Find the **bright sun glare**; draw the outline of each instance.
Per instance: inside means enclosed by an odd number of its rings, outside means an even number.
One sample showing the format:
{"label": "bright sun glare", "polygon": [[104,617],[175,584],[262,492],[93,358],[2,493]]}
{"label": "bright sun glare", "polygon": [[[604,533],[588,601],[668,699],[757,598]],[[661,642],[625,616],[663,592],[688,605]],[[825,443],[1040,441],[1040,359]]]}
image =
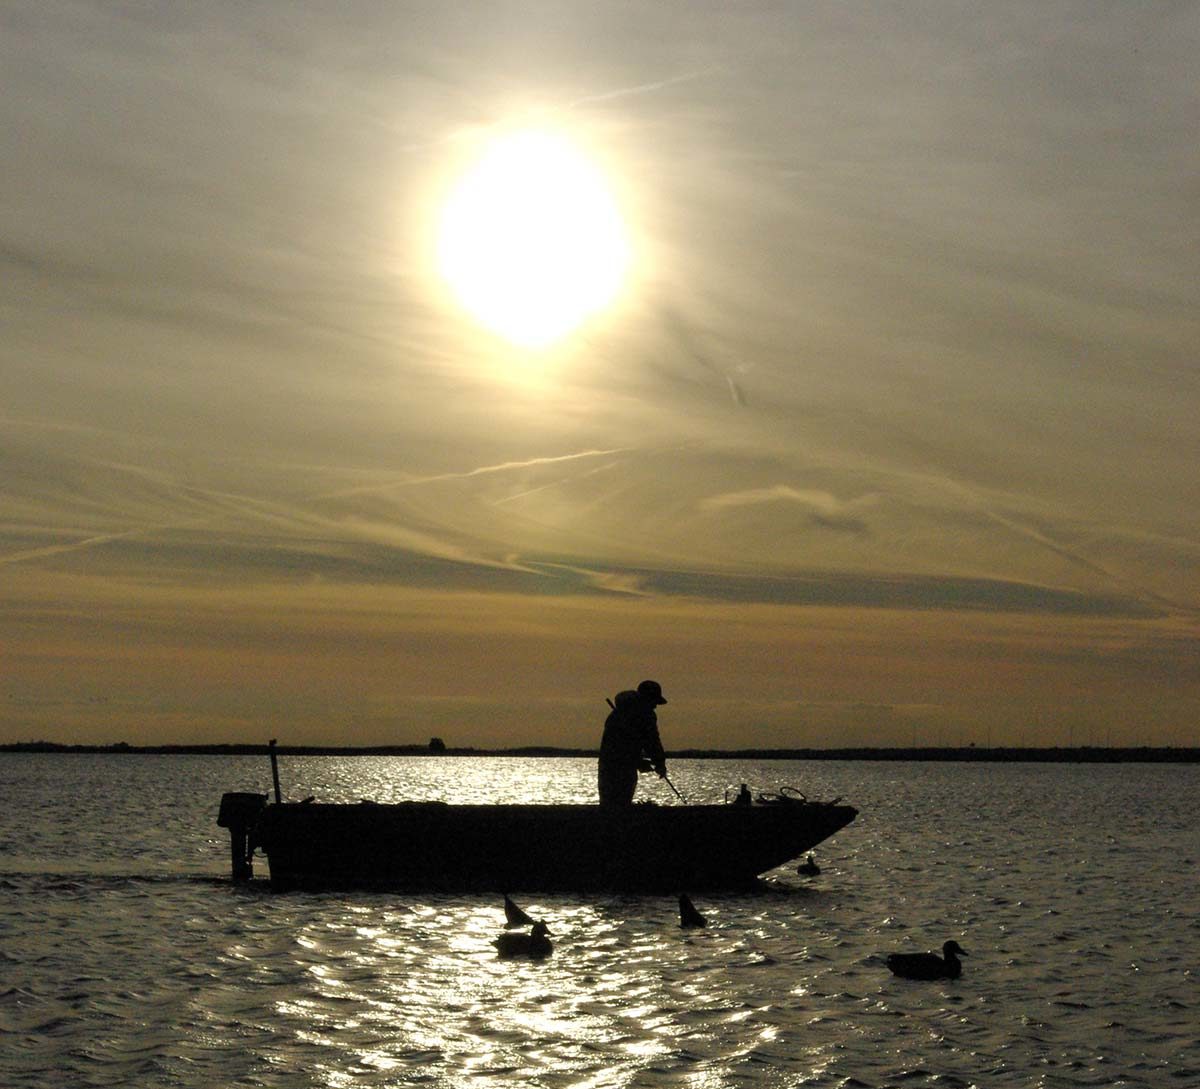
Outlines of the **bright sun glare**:
{"label": "bright sun glare", "polygon": [[630,254],[625,225],[599,168],[565,137],[547,130],[521,130],[496,137],[452,189],[442,209],[437,252],[439,271],[462,305],[485,326],[520,347],[541,348],[554,343],[615,300],[627,272]]}

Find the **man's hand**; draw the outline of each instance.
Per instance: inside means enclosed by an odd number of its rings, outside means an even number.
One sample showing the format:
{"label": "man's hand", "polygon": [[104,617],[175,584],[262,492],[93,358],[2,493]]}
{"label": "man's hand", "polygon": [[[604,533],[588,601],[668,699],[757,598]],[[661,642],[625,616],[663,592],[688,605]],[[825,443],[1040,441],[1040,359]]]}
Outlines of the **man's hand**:
{"label": "man's hand", "polygon": [[654,768],[659,778],[666,779],[667,775],[665,763],[655,765]]}

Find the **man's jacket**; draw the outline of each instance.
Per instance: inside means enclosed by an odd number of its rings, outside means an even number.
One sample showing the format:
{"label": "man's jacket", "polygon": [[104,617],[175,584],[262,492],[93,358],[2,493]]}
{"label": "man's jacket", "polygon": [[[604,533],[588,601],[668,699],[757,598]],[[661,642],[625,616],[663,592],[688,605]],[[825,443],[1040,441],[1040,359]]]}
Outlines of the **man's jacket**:
{"label": "man's jacket", "polygon": [[646,757],[661,775],[665,768],[665,755],[658,731],[657,716],[654,708],[639,696],[635,690],[620,692],[614,699],[614,708],[606,719],[600,750],[600,765],[629,766],[635,767]]}

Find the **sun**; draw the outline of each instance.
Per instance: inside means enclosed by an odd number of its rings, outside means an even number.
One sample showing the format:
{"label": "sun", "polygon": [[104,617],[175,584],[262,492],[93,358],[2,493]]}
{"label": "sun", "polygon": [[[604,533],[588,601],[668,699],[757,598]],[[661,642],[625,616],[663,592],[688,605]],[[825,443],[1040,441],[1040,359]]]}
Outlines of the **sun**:
{"label": "sun", "polygon": [[606,179],[596,164],[564,135],[550,130],[527,129],[496,136],[453,186],[442,207],[437,240],[437,268],[461,305],[486,327],[521,348],[545,348],[557,342],[616,299],[625,280],[631,257],[626,228]]}

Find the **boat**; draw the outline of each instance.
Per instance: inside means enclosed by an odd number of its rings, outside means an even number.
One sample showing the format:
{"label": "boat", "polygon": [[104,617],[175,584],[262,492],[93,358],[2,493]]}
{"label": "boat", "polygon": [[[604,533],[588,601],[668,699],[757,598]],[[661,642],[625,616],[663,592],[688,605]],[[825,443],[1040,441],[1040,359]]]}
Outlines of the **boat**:
{"label": "boat", "polygon": [[638,804],[621,807],[574,804],[463,805],[434,801],[330,803],[274,801],[261,794],[225,794],[217,822],[230,830],[234,880],[250,879],[255,850],[266,856],[272,890],[377,890],[499,893],[510,890],[549,892],[666,892],[752,889],[765,873],[802,855],[853,821],[858,810],[839,802],[813,802],[796,793],[761,796],[753,804],[678,805]]}

